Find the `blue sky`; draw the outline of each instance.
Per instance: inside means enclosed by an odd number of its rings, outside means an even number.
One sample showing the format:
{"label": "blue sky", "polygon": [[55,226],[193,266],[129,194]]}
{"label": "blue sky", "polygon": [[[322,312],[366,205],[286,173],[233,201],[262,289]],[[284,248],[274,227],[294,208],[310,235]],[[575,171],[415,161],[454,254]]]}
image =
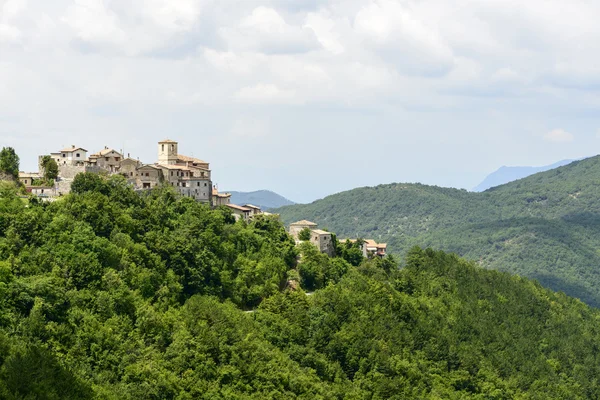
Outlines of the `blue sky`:
{"label": "blue sky", "polygon": [[180,141],[180,152],[210,161],[214,179],[222,189],[241,190],[271,189],[295,201],[310,201],[341,190],[392,182],[417,182],[470,189],[501,165],[540,165],[597,154],[600,143],[600,24],[600,3],[587,1],[517,0],[263,0],[129,0],[0,0],[0,144],[14,146],[21,157],[22,170],[34,170],[37,156],[74,143],[94,152],[106,146],[122,149],[146,162],[155,162],[157,140],[169,138]]}

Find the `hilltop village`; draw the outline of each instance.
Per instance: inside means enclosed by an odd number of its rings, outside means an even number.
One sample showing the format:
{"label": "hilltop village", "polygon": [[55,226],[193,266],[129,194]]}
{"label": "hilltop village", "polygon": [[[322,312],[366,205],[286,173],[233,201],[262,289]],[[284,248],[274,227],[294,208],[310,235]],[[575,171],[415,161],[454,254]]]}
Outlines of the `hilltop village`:
{"label": "hilltop village", "polygon": [[[148,190],[163,184],[169,185],[176,189],[180,195],[191,198],[199,202],[208,204],[214,207],[225,206],[229,208],[236,219],[250,220],[257,215],[272,215],[251,204],[239,205],[231,204],[231,193],[220,193],[212,181],[209,163],[200,159],[180,154],[178,141],[167,139],[157,142],[157,162],[146,164],[108,146],[92,154],[86,149],[75,145],[38,157],[38,172],[19,172],[19,179],[29,193],[50,202],[71,191],[71,184],[77,174],[86,172],[110,175],[121,175],[138,191]],[[290,224],[289,234],[300,244],[301,231],[311,232],[309,240],[322,252],[332,257],[336,255],[332,234],[324,230],[319,230],[317,224],[304,220]],[[371,240],[359,241],[364,257],[385,256],[387,246]],[[58,167],[57,177],[49,184],[45,177],[44,166],[48,159],[53,160]],[[345,239],[342,243],[349,242],[354,243],[358,240]]]}

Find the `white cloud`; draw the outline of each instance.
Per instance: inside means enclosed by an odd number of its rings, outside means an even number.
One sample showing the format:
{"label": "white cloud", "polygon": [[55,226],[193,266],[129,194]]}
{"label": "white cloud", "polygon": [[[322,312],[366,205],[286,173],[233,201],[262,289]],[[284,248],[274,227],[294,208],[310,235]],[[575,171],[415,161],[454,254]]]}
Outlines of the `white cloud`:
{"label": "white cloud", "polygon": [[572,142],[574,139],[574,135],[562,129],[554,129],[544,135],[544,140],[551,142],[559,143],[563,143]]}
{"label": "white cloud", "polygon": [[234,98],[239,101],[249,103],[290,103],[294,101],[295,94],[294,91],[280,89],[277,85],[270,83],[266,84],[260,83],[255,85],[243,87],[235,93]]}
{"label": "white cloud", "polygon": [[219,33],[227,43],[230,50],[243,51],[255,51],[269,54],[292,53],[304,53],[317,48],[320,46],[313,30],[307,27],[289,25],[275,9],[261,6],[254,9],[251,14],[243,18],[237,26],[220,28]]}

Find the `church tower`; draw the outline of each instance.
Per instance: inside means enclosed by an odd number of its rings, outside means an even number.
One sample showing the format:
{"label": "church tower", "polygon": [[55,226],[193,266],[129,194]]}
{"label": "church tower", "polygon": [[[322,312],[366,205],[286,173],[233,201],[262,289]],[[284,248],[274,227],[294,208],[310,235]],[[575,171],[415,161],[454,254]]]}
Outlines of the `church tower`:
{"label": "church tower", "polygon": [[168,139],[158,142],[158,163],[165,165],[176,164],[178,156],[178,142],[171,140]]}

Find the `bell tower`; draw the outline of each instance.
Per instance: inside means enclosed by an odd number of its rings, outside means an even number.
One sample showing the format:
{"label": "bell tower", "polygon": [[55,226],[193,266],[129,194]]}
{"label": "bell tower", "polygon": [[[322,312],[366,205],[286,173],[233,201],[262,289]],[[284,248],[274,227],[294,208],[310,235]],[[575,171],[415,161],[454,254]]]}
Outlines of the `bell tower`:
{"label": "bell tower", "polygon": [[158,163],[163,165],[176,164],[178,156],[178,142],[168,139],[158,142]]}

